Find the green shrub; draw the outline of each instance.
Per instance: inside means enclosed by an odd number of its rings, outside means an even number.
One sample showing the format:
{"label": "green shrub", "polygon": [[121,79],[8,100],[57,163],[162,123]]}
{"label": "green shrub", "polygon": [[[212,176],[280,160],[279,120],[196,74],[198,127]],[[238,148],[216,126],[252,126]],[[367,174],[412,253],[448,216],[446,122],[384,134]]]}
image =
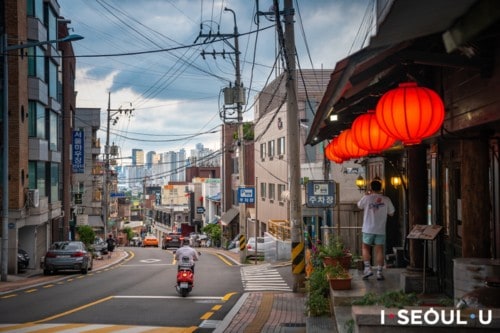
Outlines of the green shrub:
{"label": "green shrub", "polygon": [[306,285],[308,293],[308,296],[305,303],[305,307],[306,315],[311,316],[321,316],[330,313],[329,288],[329,283],[326,277],[326,270],[322,267],[315,267],[308,280]]}
{"label": "green shrub", "polygon": [[83,242],[87,247],[90,247],[94,242],[95,237],[95,233],[91,226],[87,225],[82,225],[77,227],[77,232],[79,236],[79,240]]}

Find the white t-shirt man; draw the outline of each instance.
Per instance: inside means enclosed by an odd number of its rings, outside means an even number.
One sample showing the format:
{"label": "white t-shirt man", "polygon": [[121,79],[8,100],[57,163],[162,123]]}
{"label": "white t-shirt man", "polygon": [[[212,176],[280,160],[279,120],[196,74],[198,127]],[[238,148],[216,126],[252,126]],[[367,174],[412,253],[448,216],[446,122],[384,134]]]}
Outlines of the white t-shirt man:
{"label": "white t-shirt man", "polygon": [[394,214],[395,208],[391,200],[386,196],[380,193],[372,193],[362,197],[357,204],[359,208],[364,210],[364,214],[362,232],[372,234],[386,235],[386,228],[387,216]]}

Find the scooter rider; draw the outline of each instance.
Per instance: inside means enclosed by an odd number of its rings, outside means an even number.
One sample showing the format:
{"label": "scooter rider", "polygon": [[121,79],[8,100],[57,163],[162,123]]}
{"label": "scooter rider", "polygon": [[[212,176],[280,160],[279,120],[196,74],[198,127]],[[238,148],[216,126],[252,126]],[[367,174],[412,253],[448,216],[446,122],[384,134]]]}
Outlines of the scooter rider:
{"label": "scooter rider", "polygon": [[187,243],[183,243],[183,246],[177,250],[176,249],[175,255],[175,259],[179,262],[178,269],[179,271],[180,267],[180,266],[182,258],[185,257],[189,258],[189,263],[191,267],[192,272],[194,273],[194,269],[195,263],[193,262],[198,260],[198,252],[188,245],[190,244],[186,242]]}

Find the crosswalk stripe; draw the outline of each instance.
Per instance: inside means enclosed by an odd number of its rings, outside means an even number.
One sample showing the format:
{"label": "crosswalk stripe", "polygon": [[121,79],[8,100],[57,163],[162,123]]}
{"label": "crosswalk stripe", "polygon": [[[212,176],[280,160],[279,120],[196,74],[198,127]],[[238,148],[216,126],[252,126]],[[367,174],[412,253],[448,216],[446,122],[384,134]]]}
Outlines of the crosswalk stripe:
{"label": "crosswalk stripe", "polygon": [[271,268],[270,264],[265,264],[257,266],[250,266],[242,267],[240,271],[241,272],[242,282],[245,291],[291,291],[291,289],[276,269]]}

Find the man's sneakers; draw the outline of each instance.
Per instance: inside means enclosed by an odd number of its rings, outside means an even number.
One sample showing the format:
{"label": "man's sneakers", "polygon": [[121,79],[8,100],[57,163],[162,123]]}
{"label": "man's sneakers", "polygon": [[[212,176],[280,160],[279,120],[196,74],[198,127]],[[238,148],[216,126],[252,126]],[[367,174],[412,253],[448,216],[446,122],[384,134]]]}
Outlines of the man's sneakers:
{"label": "man's sneakers", "polygon": [[372,277],[373,273],[371,269],[372,268],[366,267],[365,267],[362,279],[365,280],[367,280],[371,275]]}
{"label": "man's sneakers", "polygon": [[[364,280],[368,280],[369,277],[373,275],[373,271],[368,267],[367,266],[364,270],[362,278]],[[377,270],[376,275],[376,279],[379,281],[381,281],[385,279],[383,274],[381,270]]]}

